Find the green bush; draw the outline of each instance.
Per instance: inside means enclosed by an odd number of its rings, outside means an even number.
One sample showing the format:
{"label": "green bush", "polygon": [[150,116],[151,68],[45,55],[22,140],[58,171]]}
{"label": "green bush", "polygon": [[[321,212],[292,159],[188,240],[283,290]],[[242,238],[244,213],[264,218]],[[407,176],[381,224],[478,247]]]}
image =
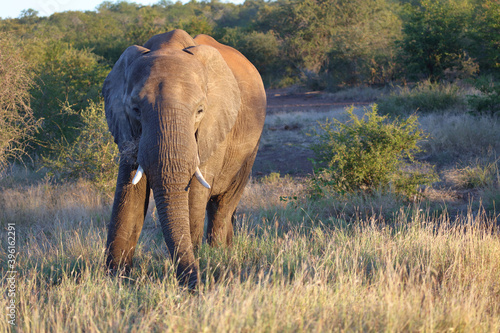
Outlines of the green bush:
{"label": "green bush", "polygon": [[98,188],[105,189],[113,187],[117,173],[119,152],[108,129],[105,117],[103,100],[98,103],[90,102],[89,106],[82,111],[82,121],[79,134],[73,142],[59,141],[54,148],[53,157],[43,157],[44,163],[51,171],[52,175],[60,179],[76,179],[83,178],[92,181]]}
{"label": "green bush", "polygon": [[403,121],[387,122],[387,116],[379,116],[377,112],[377,105],[373,105],[371,110],[367,112],[363,118],[358,118],[353,112],[353,106],[347,110],[350,120],[344,123],[334,119],[320,125],[320,130],[313,134],[320,140],[312,148],[317,158],[313,160],[314,169],[313,186],[312,190],[315,195],[321,195],[333,192],[343,194],[360,190],[373,193],[375,190],[386,189],[408,196],[416,194],[419,185],[428,185],[435,181],[436,176],[433,170],[421,171],[421,165],[414,160],[414,154],[419,151],[418,142],[424,138],[422,131],[418,129],[417,117],[413,115]]}
{"label": "green bush", "polygon": [[476,165],[468,166],[462,169],[461,186],[467,189],[481,188],[488,187],[494,187],[495,185],[500,183],[500,170],[499,165],[500,159],[490,162],[481,162],[480,160],[476,160]]}
{"label": "green bush", "polygon": [[467,101],[470,108],[480,113],[487,114],[494,114],[500,111],[500,84],[496,83],[490,78],[480,78],[476,80],[475,84],[476,88],[482,93],[479,95],[474,95],[468,96]]}
{"label": "green bush", "polygon": [[457,0],[416,0],[405,5],[402,15],[402,38],[399,43],[400,49],[400,61],[410,75],[419,78],[424,77],[436,80],[444,78],[445,70],[460,66],[460,57],[466,50],[464,49],[468,42],[466,38],[471,12],[471,6],[467,1]]}
{"label": "green bush", "polygon": [[472,17],[472,23],[469,30],[469,41],[472,41],[471,50],[471,56],[475,58],[480,67],[482,72],[486,72],[500,74],[500,54],[499,50],[500,44],[500,2],[497,0],[476,0],[475,6]]}
{"label": "green bush", "polygon": [[42,41],[30,43],[28,51],[36,55],[31,58],[36,74],[35,80],[37,87],[31,90],[33,112],[36,119],[43,119],[41,131],[37,134],[36,138],[41,147],[51,146],[62,139],[72,143],[78,133],[75,129],[82,116],[77,112],[71,112],[77,110],[84,110],[89,104],[89,100],[96,102],[98,101],[103,81],[109,71],[109,67],[101,62],[101,58],[87,49],[81,50],[74,48],[69,44],[58,41]]}
{"label": "green bush", "polygon": [[34,118],[30,103],[30,96],[29,91],[33,84],[33,80],[30,72],[29,63],[22,56],[22,50],[13,36],[6,34],[0,34],[0,80],[1,84],[0,93],[0,172],[6,167],[10,159],[15,158],[19,158],[24,155],[27,142],[33,135],[39,124]]}
{"label": "green bush", "polygon": [[407,86],[399,88],[394,92],[384,97],[379,100],[379,108],[382,114],[386,114],[396,116],[410,114],[416,112],[423,113],[441,111],[453,109],[466,110],[466,101],[464,97],[465,93],[457,85],[451,84],[431,82],[427,80],[419,83],[411,89]]}

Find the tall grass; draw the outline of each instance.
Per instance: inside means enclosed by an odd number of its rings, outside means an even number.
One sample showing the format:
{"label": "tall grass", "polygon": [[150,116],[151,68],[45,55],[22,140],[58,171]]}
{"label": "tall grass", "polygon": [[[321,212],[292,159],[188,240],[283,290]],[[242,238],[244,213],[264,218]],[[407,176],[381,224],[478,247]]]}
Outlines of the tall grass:
{"label": "tall grass", "polygon": [[419,121],[423,130],[429,134],[428,140],[423,143],[422,148],[429,154],[445,161],[452,162],[459,160],[467,161],[471,158],[490,155],[500,151],[500,123],[498,118],[490,116],[477,116],[466,114],[449,113],[447,114],[431,114],[420,117]]}
{"label": "tall grass", "polygon": [[[0,332],[19,331],[153,332],[316,331],[478,331],[491,332],[500,330],[500,237],[494,226],[498,221],[482,210],[451,218],[445,213],[433,216],[417,205],[400,209],[388,220],[375,215],[349,220],[336,215],[327,220],[313,215],[297,201],[285,202],[278,198],[295,193],[292,179],[281,180],[274,192],[271,187],[277,181],[270,179],[268,183],[253,182],[245,195],[240,209],[234,246],[230,249],[202,247],[198,252],[203,282],[194,294],[177,286],[175,268],[168,259],[160,228],[154,216],[148,215],[135,257],[135,266],[130,276],[109,276],[105,274],[103,259],[109,203],[83,184],[73,187],[44,184],[19,190],[2,191],[0,198],[7,208],[1,217],[3,224],[14,221],[20,237],[16,299],[18,312],[17,326],[12,327],[4,320],[0,321]],[[2,287],[5,286],[5,232],[2,231],[1,268]],[[5,310],[7,296],[2,292],[0,303]],[[262,195],[266,195],[268,204],[261,206]],[[273,214],[279,208],[283,214]],[[24,218],[15,220],[22,213]]]}
{"label": "tall grass", "polygon": [[356,102],[361,101],[366,102],[371,101],[375,101],[384,96],[387,92],[385,88],[379,89],[373,87],[365,86],[355,86],[339,90],[335,92],[326,94],[325,96],[333,99],[338,102]]}
{"label": "tall grass", "polygon": [[466,95],[468,90],[455,84],[438,83],[434,83],[430,81],[423,81],[412,87],[404,86],[397,89],[392,93],[385,96],[378,101],[379,108],[381,113],[396,116],[400,116],[418,112],[419,114],[440,111],[459,110],[464,111],[467,107]]}

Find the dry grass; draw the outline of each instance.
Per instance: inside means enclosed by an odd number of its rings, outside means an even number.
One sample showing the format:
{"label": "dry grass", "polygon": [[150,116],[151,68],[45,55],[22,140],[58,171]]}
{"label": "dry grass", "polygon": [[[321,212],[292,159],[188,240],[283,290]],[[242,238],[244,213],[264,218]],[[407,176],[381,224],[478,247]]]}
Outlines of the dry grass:
{"label": "dry grass", "polygon": [[245,189],[243,196],[238,208],[238,212],[250,213],[262,210],[266,210],[275,207],[286,207],[287,203],[288,202],[298,196],[302,196],[307,186],[304,179],[295,179],[289,176],[281,177],[279,173],[271,173],[271,174],[260,179],[259,181],[251,180]]}
{"label": "dry grass", "polygon": [[42,182],[35,185],[27,186],[21,189],[11,188],[4,188],[0,197],[0,205],[4,208],[0,213],[0,218],[3,223],[15,223],[21,226],[40,227],[47,225],[53,225],[54,222],[65,222],[70,223],[96,217],[103,218],[108,213],[109,205],[111,201],[109,197],[101,195],[91,184],[84,182],[70,183],[62,185],[55,185],[48,182]]}
{"label": "dry grass", "polygon": [[[345,107],[336,107],[327,112],[310,111],[304,112],[298,112],[276,113],[267,116],[265,123],[268,127],[273,127],[288,126],[293,127],[298,125],[302,128],[316,127],[318,121],[324,122],[327,119],[337,118],[341,121],[345,121],[349,119],[349,116],[346,111]],[[359,116],[361,116],[367,111],[362,107],[356,107],[354,113]]]}
{"label": "dry grass", "polygon": [[428,200],[436,202],[443,202],[457,210],[463,210],[470,201],[475,209],[482,205],[489,210],[496,211],[500,197],[499,157],[500,147],[500,126],[498,118],[484,115],[450,113],[448,114],[431,114],[420,117],[421,127],[429,134],[429,138],[421,144],[425,152],[423,158],[429,162],[436,165],[440,172],[441,180],[440,184],[435,184],[434,189],[426,190],[426,196]]}
{"label": "dry grass", "polygon": [[[315,331],[500,331],[500,237],[493,225],[498,222],[483,211],[469,212],[452,220],[446,213],[433,217],[416,206],[399,209],[390,221],[375,215],[352,221],[333,216],[328,221],[311,215],[308,207],[301,207],[300,200],[285,203],[279,197],[300,195],[304,185],[288,177],[283,178],[275,175],[249,185],[241,204],[236,239],[232,249],[215,249],[203,246],[199,253],[203,282],[198,291],[191,293],[177,286],[172,263],[167,259],[160,229],[153,217],[148,216],[135,259],[136,266],[130,277],[110,277],[105,274],[103,264],[107,217],[110,209],[108,199],[100,197],[86,184],[56,186],[45,184],[1,192],[1,199],[5,209],[1,216],[2,224],[14,221],[19,235],[17,288],[16,295],[18,314],[16,327],[12,328],[4,321],[0,321],[0,331],[41,332],[45,331],[128,332],[150,331],[154,332]],[[5,262],[2,261],[2,286],[5,282]],[[0,302],[5,310],[7,295],[2,294]],[[1,248],[0,258],[6,258],[5,247]],[[278,209],[283,209],[281,214],[273,214]]]}
{"label": "dry grass", "polygon": [[[0,195],[2,234],[0,253],[0,284],[6,288],[6,224],[15,222],[18,241],[16,296],[17,312],[16,327],[0,320],[0,331],[39,332],[49,331],[122,332],[217,332],[428,331],[500,332],[500,235],[495,203],[500,201],[497,152],[500,133],[493,119],[463,115],[427,115],[421,118],[422,127],[431,133],[431,139],[425,145],[431,160],[438,159],[443,184],[423,191],[426,202],[408,204],[390,194],[378,193],[368,196],[359,194],[318,200],[307,199],[308,178],[293,178],[275,173],[249,182],[238,210],[235,243],[231,249],[210,248],[204,244],[198,253],[202,282],[198,290],[191,293],[176,284],[174,263],[170,263],[152,201],[135,256],[135,266],[130,276],[107,276],[104,267],[104,250],[111,200],[84,182],[54,185],[46,181],[21,181],[31,175],[4,178]],[[327,117],[343,117],[343,110],[337,109],[329,113],[273,115],[266,120],[267,136],[263,136],[263,145],[279,145],[289,142],[307,148],[308,142],[304,135]],[[464,206],[466,194],[476,198],[467,209],[446,209],[448,205]],[[5,309],[9,297],[4,292],[0,298],[0,306]]]}
{"label": "dry grass", "polygon": [[[491,116],[480,116],[464,113],[432,113],[419,116],[420,126],[430,137],[422,143],[422,147],[427,154],[439,159],[453,162],[460,160],[466,162],[470,159],[491,155],[500,150],[500,126],[499,119]],[[318,121],[323,122],[327,119],[335,118],[341,121],[348,121],[348,115],[343,108],[336,108],[328,112],[294,112],[273,114],[267,117],[265,130],[263,138],[265,144],[277,144],[285,140],[295,143],[300,143],[309,145],[311,140],[305,134],[310,133],[317,128]],[[367,108],[357,107],[354,113],[359,117],[363,116]],[[284,128],[293,130],[283,131]]]}
{"label": "dry grass", "polygon": [[471,158],[493,154],[500,151],[500,126],[498,118],[487,116],[476,116],[468,114],[451,114],[432,114],[420,117],[419,121],[423,129],[429,133],[430,137],[428,141],[424,143],[423,148],[430,154],[444,161],[449,161],[453,162],[459,159],[465,161]]}
{"label": "dry grass", "polygon": [[500,183],[499,160],[491,162],[481,162],[478,158],[475,163],[461,168],[456,168],[447,170],[444,175],[445,180],[454,184],[455,187],[465,189],[490,187]]}
{"label": "dry grass", "polygon": [[395,116],[400,116],[417,112],[420,114],[424,114],[432,112],[436,112],[440,113],[452,111],[463,111],[467,110],[466,95],[477,93],[477,90],[467,86],[454,83],[438,83],[427,80],[418,83],[412,87],[408,86],[398,87],[391,93],[384,96],[378,101],[381,112]]}
{"label": "dry grass", "polygon": [[334,100],[338,102],[374,101],[379,99],[390,92],[388,88],[379,89],[365,86],[357,86],[355,87],[351,87],[337,91],[337,92],[326,94],[326,97]]}

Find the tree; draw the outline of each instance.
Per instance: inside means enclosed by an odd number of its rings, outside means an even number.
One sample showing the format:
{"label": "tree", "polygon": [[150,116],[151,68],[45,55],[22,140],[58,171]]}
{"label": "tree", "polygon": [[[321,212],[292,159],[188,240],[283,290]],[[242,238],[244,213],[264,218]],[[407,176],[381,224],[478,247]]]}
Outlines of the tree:
{"label": "tree", "polygon": [[445,71],[461,65],[460,61],[468,59],[467,45],[471,44],[467,39],[467,30],[470,20],[471,8],[469,2],[464,0],[420,0],[414,5],[406,4],[403,14],[403,35],[400,43],[401,51],[401,59],[409,74],[417,77],[421,76],[435,80],[443,78]]}
{"label": "tree", "polygon": [[472,16],[469,32],[470,39],[474,41],[471,52],[472,56],[476,59],[482,71],[490,71],[500,75],[500,2],[497,0],[477,0]]}
{"label": "tree", "polygon": [[42,129],[37,136],[38,142],[45,146],[50,146],[55,142],[66,140],[71,143],[78,134],[78,126],[81,122],[79,111],[84,109],[90,101],[97,101],[101,90],[101,85],[109,70],[108,66],[101,63],[100,58],[88,50],[78,50],[65,43],[57,41],[47,41],[40,43],[31,43],[29,53],[38,55],[38,58],[33,57],[36,67],[35,73],[37,86],[32,89],[31,93],[33,97],[33,109],[36,119],[43,119]]}
{"label": "tree", "polygon": [[22,50],[16,43],[14,38],[6,34],[0,34],[0,82],[2,83],[0,87],[0,171],[4,169],[7,164],[9,159],[22,157],[25,153],[25,146],[37,128],[38,124],[35,120],[30,105],[30,89],[33,85],[33,81],[28,63],[22,56]]}
{"label": "tree", "polygon": [[265,33],[254,31],[249,32],[241,28],[237,27],[235,28],[225,28],[219,30],[217,38],[220,42],[231,46],[235,48],[251,61],[254,66],[258,69],[265,83],[270,83],[274,81],[283,67],[283,63],[279,60],[281,59],[280,50],[280,44],[275,34],[271,31]]}
{"label": "tree", "polygon": [[327,57],[327,60],[322,69],[324,75],[329,77],[332,85],[355,84],[384,84],[393,80],[397,69],[395,65],[396,57],[394,50],[395,41],[400,37],[401,21],[397,14],[399,8],[398,4],[385,0],[357,0],[355,1],[343,2],[339,1],[332,14],[337,24],[333,30],[331,44]]}
{"label": "tree", "polygon": [[117,146],[114,142],[108,127],[105,116],[104,103],[102,99],[97,102],[90,102],[88,106],[80,112],[82,116],[82,122],[79,133],[72,143],[62,142],[55,143],[58,153],[56,156],[43,156],[44,165],[50,169],[52,174],[59,178],[68,179],[76,179],[83,178],[91,181],[99,188],[103,190],[113,187],[117,176],[119,152]]}
{"label": "tree", "polygon": [[295,72],[310,81],[316,82],[317,88],[324,88],[329,85],[335,85],[386,82],[392,78],[393,70],[393,45],[399,34],[401,23],[395,12],[396,5],[388,0],[358,0],[352,1],[328,0],[277,0],[276,6],[263,9],[262,26],[278,35],[282,49],[282,53]]}

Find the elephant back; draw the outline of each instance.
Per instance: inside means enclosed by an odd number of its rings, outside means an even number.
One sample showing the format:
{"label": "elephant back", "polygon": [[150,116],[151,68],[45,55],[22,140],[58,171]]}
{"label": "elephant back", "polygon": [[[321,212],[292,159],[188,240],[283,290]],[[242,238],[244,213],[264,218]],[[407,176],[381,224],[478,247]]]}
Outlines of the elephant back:
{"label": "elephant back", "polygon": [[192,37],[185,31],[180,29],[176,29],[165,33],[156,35],[150,38],[143,46],[151,51],[155,51],[163,49],[177,49],[181,50],[196,45]]}

